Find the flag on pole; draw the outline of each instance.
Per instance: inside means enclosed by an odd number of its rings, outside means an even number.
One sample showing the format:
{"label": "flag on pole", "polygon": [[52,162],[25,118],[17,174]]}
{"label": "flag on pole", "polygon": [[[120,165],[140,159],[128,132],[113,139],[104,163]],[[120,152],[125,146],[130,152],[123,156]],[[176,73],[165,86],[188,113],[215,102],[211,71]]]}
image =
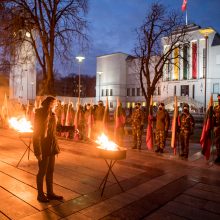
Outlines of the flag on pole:
{"label": "flag on pole", "polygon": [[212,126],[213,108],[213,96],[211,95],[209,103],[208,108],[204,122],[201,136],[200,141],[200,143],[202,147],[202,153],[205,157],[207,161],[208,159],[209,161],[211,148],[212,142],[212,138],[211,134],[212,130]]}
{"label": "flag on pole", "polygon": [[79,140],[79,121],[80,107],[80,100],[78,97],[77,107],[74,119],[74,127],[76,132],[74,134],[74,140],[77,141]]}
{"label": "flag on pole", "polygon": [[70,99],[68,103],[67,110],[65,120],[65,126],[69,126],[70,124],[70,119],[69,121],[70,117],[69,111],[70,105]]}
{"label": "flag on pole", "polygon": [[151,95],[150,104],[149,110],[148,121],[147,129],[146,138],[146,145],[148,150],[152,150],[153,148],[153,100]]}
{"label": "flag on pole", "polygon": [[178,111],[177,98],[178,97],[174,96],[174,110],[172,124],[172,131],[171,142],[171,146],[174,150],[174,154],[176,154],[176,147],[177,131],[177,123]]}
{"label": "flag on pole", "polygon": [[108,130],[108,126],[109,116],[109,108],[108,101],[108,97],[106,97],[106,103],[104,112],[103,121],[103,128],[104,132]]}
{"label": "flag on pole", "polygon": [[187,0],[183,0],[182,7],[182,11],[184,12],[186,10],[187,6]]}

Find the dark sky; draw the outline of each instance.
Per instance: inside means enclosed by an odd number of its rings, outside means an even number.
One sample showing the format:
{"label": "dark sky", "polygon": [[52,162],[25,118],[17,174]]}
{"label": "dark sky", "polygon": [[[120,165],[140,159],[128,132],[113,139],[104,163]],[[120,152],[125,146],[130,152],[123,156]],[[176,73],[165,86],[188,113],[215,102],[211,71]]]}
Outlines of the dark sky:
{"label": "dark sky", "polygon": [[[91,41],[90,49],[85,55],[86,58],[81,67],[83,74],[95,75],[96,71],[96,56],[118,52],[123,52],[131,54],[135,45],[136,34],[134,30],[141,25],[145,17],[150,6],[156,0],[90,0],[89,11],[87,19],[89,23],[89,33]],[[188,12],[188,23],[195,23],[203,27],[212,27],[220,33],[220,0],[188,0],[187,10]],[[182,13],[181,9],[182,1],[184,0],[161,0],[160,2],[171,9],[177,10]]]}

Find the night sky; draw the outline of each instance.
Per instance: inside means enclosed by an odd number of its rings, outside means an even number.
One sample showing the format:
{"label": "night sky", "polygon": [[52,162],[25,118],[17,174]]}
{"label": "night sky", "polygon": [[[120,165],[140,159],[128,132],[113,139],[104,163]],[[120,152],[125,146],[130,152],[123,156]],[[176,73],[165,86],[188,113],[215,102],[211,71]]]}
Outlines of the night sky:
{"label": "night sky", "polygon": [[[89,29],[88,33],[91,40],[90,48],[88,52],[84,54],[86,58],[81,68],[83,74],[95,75],[96,71],[96,56],[98,56],[118,52],[122,52],[132,54],[134,49],[136,36],[135,29],[139,27],[142,24],[145,17],[150,6],[156,0],[90,0],[89,11],[87,18],[89,25]],[[216,31],[220,33],[220,0],[188,0],[187,10],[188,12],[188,23],[195,23],[203,27],[213,27]],[[160,2],[171,9],[177,10],[184,15],[181,10],[182,0],[161,0]]]}

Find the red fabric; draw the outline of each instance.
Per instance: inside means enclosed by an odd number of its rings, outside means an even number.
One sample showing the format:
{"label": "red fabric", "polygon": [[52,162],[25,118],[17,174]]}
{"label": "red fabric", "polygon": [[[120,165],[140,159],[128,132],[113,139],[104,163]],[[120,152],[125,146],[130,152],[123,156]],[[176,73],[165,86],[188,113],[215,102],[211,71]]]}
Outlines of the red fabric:
{"label": "red fabric", "polygon": [[206,160],[209,160],[210,156],[211,145],[212,143],[211,139],[212,119],[212,106],[211,106],[208,111],[206,117],[203,127],[201,136],[200,141],[200,143],[202,147],[202,154],[205,156]]}
{"label": "red fabric", "polygon": [[147,128],[146,141],[146,145],[148,150],[152,150],[153,148],[153,128],[152,124],[153,120],[153,116],[149,114],[148,117],[148,124]]}
{"label": "red fabric", "polygon": [[197,78],[197,45],[198,44],[194,43],[192,45],[192,78],[195,79]]}
{"label": "red fabric", "polygon": [[185,11],[187,6],[187,0],[183,0],[182,7],[182,11]]}

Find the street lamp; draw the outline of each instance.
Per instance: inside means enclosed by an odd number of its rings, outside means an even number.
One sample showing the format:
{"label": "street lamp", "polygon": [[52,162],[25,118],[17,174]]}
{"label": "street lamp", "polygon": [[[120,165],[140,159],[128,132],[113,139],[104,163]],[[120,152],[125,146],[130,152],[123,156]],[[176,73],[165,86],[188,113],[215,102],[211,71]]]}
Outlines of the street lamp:
{"label": "street lamp", "polygon": [[80,88],[81,84],[80,77],[80,65],[85,58],[86,57],[81,56],[77,56],[76,59],[78,60],[79,64],[79,77],[78,88],[79,86],[78,91],[78,97],[80,101]]}
{"label": "street lamp", "polygon": [[206,91],[207,75],[207,69],[208,53],[208,38],[209,34],[213,33],[215,31],[211,28],[204,28],[206,29],[201,29],[199,30],[200,34],[202,34],[205,38],[205,57],[206,55],[205,60],[205,72],[203,73],[204,75],[203,74],[204,82],[204,111],[206,111]]}
{"label": "street lamp", "polygon": [[100,88],[101,76],[103,72],[101,71],[97,72],[97,73],[99,76],[99,101],[100,99]]}

